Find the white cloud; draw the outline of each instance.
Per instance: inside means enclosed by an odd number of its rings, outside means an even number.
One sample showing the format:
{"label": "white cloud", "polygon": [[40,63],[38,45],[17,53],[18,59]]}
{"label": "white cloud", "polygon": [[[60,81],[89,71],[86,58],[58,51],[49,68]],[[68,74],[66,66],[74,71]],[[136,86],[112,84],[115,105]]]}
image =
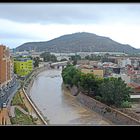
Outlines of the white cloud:
{"label": "white cloud", "polygon": [[34,41],[47,41],[65,34],[69,34],[77,32],[87,32],[94,33],[98,35],[110,37],[112,39],[118,42],[130,45],[137,48],[140,48],[140,43],[139,39],[140,33],[140,19],[138,18],[140,14],[140,4],[99,4],[100,3],[94,4],[22,4],[16,3],[18,4],[0,4],[0,43],[4,43],[11,47],[16,47],[21,44],[25,42]]}
{"label": "white cloud", "polygon": [[87,32],[94,33],[98,35],[109,37],[114,40],[121,43],[128,44],[136,48],[140,48],[140,41],[139,37],[140,33],[140,28],[139,24],[131,23],[125,24],[120,22],[112,24],[112,23],[89,24],[49,24],[29,23],[20,23],[2,19],[0,19],[0,43],[7,42],[9,47],[16,47],[19,45],[20,45],[25,42],[32,41],[47,41],[54,38],[58,37],[65,34],[69,34],[77,32]]}

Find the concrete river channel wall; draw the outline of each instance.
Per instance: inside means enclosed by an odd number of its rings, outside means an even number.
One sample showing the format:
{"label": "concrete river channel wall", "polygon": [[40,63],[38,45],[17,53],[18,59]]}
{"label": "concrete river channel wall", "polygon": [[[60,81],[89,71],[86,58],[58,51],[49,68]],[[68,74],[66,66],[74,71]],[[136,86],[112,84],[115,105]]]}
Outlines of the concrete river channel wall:
{"label": "concrete river channel wall", "polygon": [[129,116],[128,115],[123,113],[124,112],[119,111],[116,109],[110,107],[90,97],[82,93],[79,93],[76,97],[78,101],[92,110],[95,111],[100,114],[104,117],[108,119],[112,122],[117,125],[140,125],[140,121],[137,120]]}
{"label": "concrete river channel wall", "polygon": [[35,69],[31,75],[32,78],[27,87],[25,87],[22,89],[24,94],[25,94],[25,96],[32,107],[36,113],[37,115],[44,125],[48,125],[47,121],[45,120],[43,115],[33,101],[30,97],[29,92],[33,84],[34,80],[35,77],[40,73],[46,70],[48,68],[46,67],[42,67]]}

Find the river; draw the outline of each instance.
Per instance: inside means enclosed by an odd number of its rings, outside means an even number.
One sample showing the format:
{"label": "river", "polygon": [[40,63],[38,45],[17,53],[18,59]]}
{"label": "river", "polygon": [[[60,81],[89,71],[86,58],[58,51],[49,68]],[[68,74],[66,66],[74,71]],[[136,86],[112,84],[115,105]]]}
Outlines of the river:
{"label": "river", "polygon": [[63,89],[62,87],[62,83],[63,81],[61,75],[61,70],[55,69],[51,70],[48,70],[41,73],[34,79],[34,82],[32,87],[30,91],[30,95],[32,99],[44,116],[49,120],[49,124],[52,125],[110,125],[111,123],[110,121],[104,118],[96,112],[92,111],[81,104],[71,95],[70,95],[69,91]]}

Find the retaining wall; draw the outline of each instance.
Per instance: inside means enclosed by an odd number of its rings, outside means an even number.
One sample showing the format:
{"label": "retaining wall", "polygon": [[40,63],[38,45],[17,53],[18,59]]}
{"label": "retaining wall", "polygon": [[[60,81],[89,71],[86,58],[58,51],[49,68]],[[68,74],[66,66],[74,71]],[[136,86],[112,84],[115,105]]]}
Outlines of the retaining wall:
{"label": "retaining wall", "polygon": [[43,124],[47,125],[47,123],[45,119],[44,120],[43,116],[39,110],[34,103],[29,97],[23,88],[23,92],[25,95],[30,104],[33,108],[36,113],[43,123]]}
{"label": "retaining wall", "polygon": [[27,94],[29,95],[31,89],[34,82],[34,78],[40,73],[47,70],[49,68],[45,67],[40,67],[35,70],[34,71],[32,74],[32,78],[30,82],[27,87],[24,87]]}
{"label": "retaining wall", "polygon": [[78,101],[92,110],[100,114],[104,117],[106,118],[116,125],[140,125],[140,121],[137,120],[131,117],[126,114],[108,106],[90,97],[82,93],[79,93],[76,97],[76,98]]}
{"label": "retaining wall", "polygon": [[44,120],[43,115],[32,100],[29,96],[30,90],[33,84],[34,80],[35,77],[40,73],[48,69],[47,67],[42,67],[38,68],[35,70],[34,71],[32,74],[32,78],[30,82],[26,88],[25,90],[23,87],[23,91],[27,99],[37,114],[38,116],[46,126],[47,124],[47,123],[45,119]]}

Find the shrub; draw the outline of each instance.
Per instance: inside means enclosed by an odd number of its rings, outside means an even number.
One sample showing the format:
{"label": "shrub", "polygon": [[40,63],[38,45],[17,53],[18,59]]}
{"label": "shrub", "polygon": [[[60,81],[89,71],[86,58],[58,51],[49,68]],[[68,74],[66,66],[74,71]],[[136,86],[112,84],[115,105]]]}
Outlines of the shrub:
{"label": "shrub", "polygon": [[121,105],[125,103],[122,102],[126,101],[130,101],[130,88],[128,87],[127,86],[121,78],[110,78],[108,79],[104,79],[104,82],[100,85],[100,89],[99,89],[101,96],[103,100],[103,102],[104,102],[108,105],[114,105],[116,107],[121,107]]}
{"label": "shrub", "polygon": [[11,122],[12,124],[21,125],[34,125],[35,124],[32,120],[31,116],[29,115],[27,115],[22,112],[17,108],[15,108],[15,117],[11,118]]}
{"label": "shrub", "polygon": [[131,108],[131,103],[127,101],[123,101],[121,105],[122,108]]}
{"label": "shrub", "polygon": [[95,96],[95,99],[99,101],[102,101],[102,97],[100,96]]}

